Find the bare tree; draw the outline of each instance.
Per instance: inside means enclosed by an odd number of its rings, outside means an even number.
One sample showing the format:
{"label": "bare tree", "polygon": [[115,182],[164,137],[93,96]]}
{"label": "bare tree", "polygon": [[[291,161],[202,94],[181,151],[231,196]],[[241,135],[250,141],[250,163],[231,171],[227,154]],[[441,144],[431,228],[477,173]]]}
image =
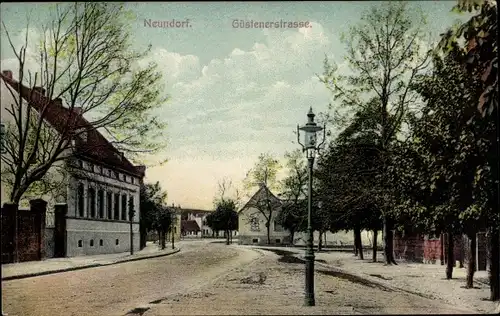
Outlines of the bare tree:
{"label": "bare tree", "polygon": [[10,188],[10,201],[17,204],[29,189],[49,178],[54,166],[67,168],[63,162],[77,154],[99,154],[103,146],[109,146],[108,142],[102,140],[104,134],[119,151],[115,152],[119,159],[123,159],[121,152],[125,152],[132,158],[141,158],[141,154],[156,153],[164,147],[161,137],[165,126],[151,112],[164,104],[166,99],[160,97],[161,88],[160,83],[161,76],[154,63],[141,68],[137,62],[148,53],[149,49],[138,53],[131,50],[130,35],[128,29],[128,13],[121,3],[78,2],[58,4],[53,12],[54,17],[50,24],[43,27],[42,41],[38,44],[39,54],[36,58],[39,69],[26,69],[26,54],[29,43],[27,34],[23,46],[17,50],[5,25],[4,31],[17,60],[19,72],[17,81],[11,71],[3,71],[2,77],[14,101],[7,110],[13,119],[6,127],[6,154],[2,156],[2,162],[7,168],[2,171],[2,178],[7,177]]}
{"label": "bare tree", "polygon": [[[338,73],[338,67],[325,59],[325,73],[319,78],[332,93],[334,98],[349,110],[347,114],[357,113],[375,105],[378,123],[374,133],[376,141],[375,149],[379,151],[381,164],[375,177],[380,181],[376,187],[378,204],[383,213],[384,223],[384,247],[386,263],[395,263],[392,246],[393,240],[392,232],[393,221],[390,215],[391,203],[391,189],[386,176],[391,155],[391,147],[400,132],[405,116],[418,102],[418,96],[411,88],[416,76],[427,67],[429,54],[422,42],[422,32],[425,20],[422,15],[409,13],[405,2],[388,2],[374,6],[363,17],[359,24],[350,28],[349,36],[342,36],[347,48],[346,59],[353,74]],[[333,123],[339,125],[350,124],[352,120],[338,112]],[[366,127],[362,124],[358,124],[356,132],[366,131]]]}
{"label": "bare tree", "polygon": [[277,160],[269,154],[261,154],[255,166],[248,172],[244,182],[245,188],[248,190],[256,187],[260,187],[260,195],[252,197],[252,199],[248,202],[248,206],[257,209],[260,214],[265,218],[265,223],[267,234],[267,243],[270,244],[270,227],[274,212],[282,204],[272,193],[270,189],[279,189],[279,183],[277,179],[277,174],[281,166]]}

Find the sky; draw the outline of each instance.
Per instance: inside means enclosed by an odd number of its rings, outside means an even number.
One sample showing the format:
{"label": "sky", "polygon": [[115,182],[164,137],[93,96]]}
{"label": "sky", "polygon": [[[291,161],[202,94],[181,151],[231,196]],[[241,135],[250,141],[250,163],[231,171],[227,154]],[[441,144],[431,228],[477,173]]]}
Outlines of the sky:
{"label": "sky", "polygon": [[[294,132],[297,124],[304,125],[309,106],[317,113],[327,111],[332,96],[316,77],[322,70],[325,55],[340,65],[339,69],[349,71],[344,61],[345,47],[340,40],[340,35],[358,22],[362,14],[372,6],[384,3],[367,1],[333,2],[209,2],[127,3],[136,16],[131,22],[132,48],[142,50],[152,44],[152,51],[143,62],[156,61],[162,73],[165,86],[164,94],[169,95],[169,100],[158,114],[168,125],[166,154],[169,160],[166,165],[149,168],[146,172],[146,182],[159,182],[168,193],[168,202],[187,208],[211,209],[213,199],[217,192],[217,183],[223,179],[230,179],[234,187],[238,187],[248,171],[255,163],[260,153],[271,153],[281,160],[286,152],[299,148]],[[28,34],[41,34],[40,27],[47,20],[50,3],[1,3],[0,16],[15,41],[20,39],[27,29],[27,16],[31,16]],[[420,7],[427,16],[429,32],[434,39],[462,16],[450,12],[456,1],[409,1],[410,12]],[[235,27],[235,21],[272,21],[309,22],[308,27],[289,29],[254,29]],[[13,55],[2,29],[1,46],[1,60],[2,70],[12,66]],[[188,21],[178,28],[153,27],[153,21]]]}

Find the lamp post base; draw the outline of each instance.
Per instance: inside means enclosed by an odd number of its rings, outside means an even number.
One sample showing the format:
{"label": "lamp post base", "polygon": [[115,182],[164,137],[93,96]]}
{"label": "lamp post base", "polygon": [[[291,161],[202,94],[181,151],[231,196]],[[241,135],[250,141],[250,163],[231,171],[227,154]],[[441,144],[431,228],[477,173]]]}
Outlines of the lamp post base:
{"label": "lamp post base", "polygon": [[[314,261],[315,257],[314,254],[314,250],[312,240],[312,236],[310,236],[308,242],[305,255],[305,259],[306,263],[305,262],[306,269],[305,278],[306,276],[305,285],[305,297],[304,306],[315,306],[314,283]],[[308,234],[312,235],[312,233]]]}

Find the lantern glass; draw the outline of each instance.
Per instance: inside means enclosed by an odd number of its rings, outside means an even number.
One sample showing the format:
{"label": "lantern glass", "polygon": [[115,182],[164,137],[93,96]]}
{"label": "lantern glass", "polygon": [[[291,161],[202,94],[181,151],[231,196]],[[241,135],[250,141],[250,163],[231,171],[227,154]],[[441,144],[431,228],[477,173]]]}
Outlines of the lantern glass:
{"label": "lantern glass", "polygon": [[309,149],[310,148],[315,148],[316,146],[316,132],[310,131],[306,131],[305,136],[305,147]]}

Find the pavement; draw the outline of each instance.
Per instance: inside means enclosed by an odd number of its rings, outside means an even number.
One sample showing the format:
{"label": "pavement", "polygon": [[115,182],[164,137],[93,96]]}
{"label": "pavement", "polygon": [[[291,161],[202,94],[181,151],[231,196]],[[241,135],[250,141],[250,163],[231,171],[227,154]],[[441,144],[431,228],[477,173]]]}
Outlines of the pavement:
{"label": "pavement", "polygon": [[[384,264],[382,253],[378,254],[378,263],[371,262],[372,256],[371,251],[364,251],[365,260],[360,260],[351,253],[327,250],[320,252],[315,252],[316,266],[321,267],[326,267],[386,286],[403,291],[410,292],[422,297],[440,300],[461,308],[471,308],[481,313],[500,313],[500,307],[497,302],[488,301],[489,296],[488,271],[477,271],[474,275],[474,289],[465,289],[466,269],[455,267],[453,271],[453,277],[450,281],[445,278],[445,266],[438,264],[427,264],[398,261],[398,266],[388,266]],[[303,258],[304,250],[290,247],[281,249],[293,252],[298,258]],[[272,247],[260,247],[272,249]]]}
{"label": "pavement", "polygon": [[168,244],[166,249],[161,250],[158,245],[152,242],[148,242],[145,248],[136,252],[132,255],[128,252],[122,253],[62,258],[52,258],[41,261],[35,261],[7,264],[2,264],[1,268],[2,272],[1,279],[4,281],[27,278],[37,276],[83,269],[95,267],[111,265],[126,262],[171,255],[180,251],[179,245],[173,249]]}

